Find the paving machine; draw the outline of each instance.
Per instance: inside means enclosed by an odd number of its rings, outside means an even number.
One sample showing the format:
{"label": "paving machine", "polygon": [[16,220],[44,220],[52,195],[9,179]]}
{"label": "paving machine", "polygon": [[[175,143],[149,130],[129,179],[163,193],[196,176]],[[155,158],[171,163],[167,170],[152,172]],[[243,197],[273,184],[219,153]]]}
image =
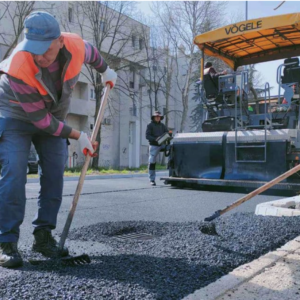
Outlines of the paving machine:
{"label": "paving machine", "polygon": [[[204,120],[202,124],[202,132],[186,133],[178,133],[172,138],[169,161],[169,176],[161,178],[167,184],[182,187],[192,185],[204,187],[214,186],[237,187],[255,189],[299,164],[300,152],[300,107],[299,98],[300,68],[298,56],[300,55],[300,13],[295,13],[245,21],[220,28],[195,37],[194,42],[202,52],[201,73],[199,85],[199,98],[204,108]],[[276,77],[278,85],[278,96],[271,98],[269,83],[265,84],[262,95],[251,100],[248,97],[250,88],[247,67],[239,68],[251,64],[270,61],[284,58],[284,63],[278,66]],[[220,58],[235,71],[230,74],[219,77],[218,86],[213,92],[210,82],[210,78],[204,78],[203,71],[204,54]],[[300,192],[300,174],[296,173],[272,188],[276,190],[292,191],[294,193]]]}

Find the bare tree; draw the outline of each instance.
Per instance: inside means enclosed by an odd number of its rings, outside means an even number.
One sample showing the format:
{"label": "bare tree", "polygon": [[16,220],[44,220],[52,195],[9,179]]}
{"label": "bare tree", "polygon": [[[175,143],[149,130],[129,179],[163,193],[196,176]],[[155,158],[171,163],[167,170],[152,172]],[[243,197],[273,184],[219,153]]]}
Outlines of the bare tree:
{"label": "bare tree", "polygon": [[[180,129],[180,131],[184,131],[186,124],[189,105],[189,99],[190,87],[194,80],[194,75],[197,69],[199,75],[199,65],[196,64],[197,60],[196,58],[199,53],[197,46],[193,42],[194,37],[204,32],[208,19],[214,28],[222,22],[222,14],[224,10],[224,3],[209,1],[175,1],[173,2],[154,2],[153,9],[158,12],[157,15],[164,28],[168,33],[169,38],[172,42],[172,45],[175,50],[176,58],[176,70],[174,75],[178,89],[181,93],[182,111]],[[183,73],[183,68],[185,69]]]}
{"label": "bare tree", "polygon": [[[69,4],[68,20],[61,18],[62,25],[67,31],[74,31],[74,27],[82,37],[93,44],[100,52],[110,67],[116,71],[122,71],[126,76],[119,76],[117,85],[114,89],[125,95],[131,97],[130,81],[128,79],[133,65],[142,63],[146,60],[142,54],[141,42],[138,38],[138,35],[141,30],[142,24],[136,25],[129,16],[134,12],[136,3],[125,1],[87,1],[85,2],[76,2]],[[95,121],[101,104],[101,96],[104,88],[101,82],[101,75],[87,65],[88,73],[87,78],[94,87],[95,91],[96,104],[95,111]],[[93,167],[97,167],[99,163],[99,157],[94,157],[92,164]],[[101,127],[96,140],[101,144]],[[110,106],[111,113],[113,114],[114,107]],[[72,30],[69,25],[72,24]]]}
{"label": "bare tree", "polygon": [[[260,72],[256,70],[255,65],[256,64],[252,64],[248,66],[248,75],[249,89],[249,93],[248,95],[249,99],[255,99],[255,100],[259,98],[260,94],[262,94],[264,95],[266,91],[265,90],[264,82],[262,76]],[[269,91],[270,90],[274,87],[269,87]],[[256,106],[258,110],[258,103]]]}
{"label": "bare tree", "polygon": [[0,35],[0,45],[5,47],[6,50],[2,58],[3,59],[7,58],[10,54],[12,50],[17,44],[24,27],[24,21],[27,16],[34,10],[35,1],[0,1],[0,21],[6,19],[5,22],[6,26],[1,26]]}
{"label": "bare tree", "polygon": [[159,98],[159,94],[165,92],[164,76],[165,78],[167,71],[164,61],[166,55],[166,51],[159,42],[159,37],[158,32],[155,26],[151,28],[151,39],[147,38],[147,32],[143,32],[144,35],[146,60],[144,64],[144,68],[140,70],[139,74],[141,79],[144,83],[146,87],[147,93],[147,97],[149,98],[150,108],[150,116],[153,110],[157,110],[162,103]]}

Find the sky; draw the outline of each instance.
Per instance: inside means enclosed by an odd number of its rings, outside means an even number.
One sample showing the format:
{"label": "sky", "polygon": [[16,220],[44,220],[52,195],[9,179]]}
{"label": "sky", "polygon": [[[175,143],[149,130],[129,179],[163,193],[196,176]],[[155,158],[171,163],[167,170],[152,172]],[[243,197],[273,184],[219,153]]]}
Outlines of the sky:
{"label": "sky", "polygon": [[[228,15],[235,15],[239,16],[242,20],[246,20],[246,2],[248,6],[248,20],[263,17],[273,16],[278,15],[291,13],[300,12],[300,1],[286,1],[278,8],[275,11],[274,9],[283,1],[228,1],[227,7]],[[270,62],[256,64],[256,68],[260,73],[263,81],[269,83],[271,87],[274,87],[271,92],[271,95],[278,95],[278,85],[276,81],[277,68],[284,60],[278,60]],[[149,1],[144,1],[139,4],[139,7],[144,14],[147,14],[149,11]]]}

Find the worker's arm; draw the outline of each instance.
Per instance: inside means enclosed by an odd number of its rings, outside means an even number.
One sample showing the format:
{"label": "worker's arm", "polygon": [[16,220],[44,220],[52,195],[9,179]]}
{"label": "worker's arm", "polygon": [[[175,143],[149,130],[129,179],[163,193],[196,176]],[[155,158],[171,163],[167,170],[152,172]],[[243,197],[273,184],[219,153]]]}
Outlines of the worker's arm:
{"label": "worker's arm", "polygon": [[228,73],[225,71],[218,73],[216,71],[212,66],[209,71],[210,76],[213,78],[219,78],[217,77],[225,75]]}
{"label": "worker's arm", "polygon": [[117,73],[113,70],[109,68],[109,67],[97,49],[92,45],[88,42],[84,40],[85,46],[85,54],[84,63],[88,64],[94,68],[97,72],[101,73],[102,77],[102,81],[104,85],[109,84],[111,88],[113,88],[116,82],[117,77]]}
{"label": "worker's arm", "polygon": [[[45,101],[42,96],[37,89],[28,85],[21,80],[15,78],[11,76],[8,76],[9,83],[12,91],[14,94],[20,105],[27,115],[30,121],[38,128],[50,134],[55,136],[59,136],[65,138],[71,138],[70,135],[72,131],[72,128],[64,123],[55,118],[48,110],[45,105]],[[72,136],[76,137],[77,135],[74,131]]]}
{"label": "worker's arm", "polygon": [[22,81],[10,76],[9,77],[9,83],[12,90],[14,94],[20,105],[26,113],[30,121],[38,128],[50,134],[55,136],[59,136],[63,138],[67,138],[74,139],[78,140],[80,145],[81,150],[85,155],[86,153],[85,149],[89,149],[88,150],[91,156],[94,151],[98,145],[96,142],[92,144],[89,139],[86,133],[76,130],[55,118],[48,110],[45,106],[44,100],[36,88],[32,87],[28,85]]}

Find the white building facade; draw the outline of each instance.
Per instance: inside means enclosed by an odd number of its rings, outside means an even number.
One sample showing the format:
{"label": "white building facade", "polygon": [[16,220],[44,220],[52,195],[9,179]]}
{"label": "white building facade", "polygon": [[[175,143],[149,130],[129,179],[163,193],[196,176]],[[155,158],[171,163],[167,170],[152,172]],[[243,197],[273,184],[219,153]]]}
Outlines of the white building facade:
{"label": "white building facade", "polygon": [[[130,33],[127,44],[120,50],[116,45],[114,51],[110,52],[111,61],[116,62],[108,65],[117,70],[118,78],[116,87],[110,92],[109,101],[101,127],[101,141],[99,155],[99,166],[110,168],[137,168],[148,163],[148,142],[145,137],[146,126],[150,121],[151,113],[155,110],[154,105],[150,103],[151,90],[149,87],[154,79],[149,76],[149,69],[145,61],[147,57],[145,49],[145,45],[149,43],[150,28],[133,19],[126,17],[126,22],[123,26],[123,30]],[[66,120],[67,124],[78,130],[86,132],[91,135],[93,129],[95,116],[95,91],[87,69],[84,65],[79,80],[75,87],[68,115]],[[84,24],[87,29],[83,37],[93,44],[93,38],[88,29],[90,27],[84,19],[80,25],[75,19],[74,12],[78,13],[76,2],[52,2],[44,1],[35,3],[36,10],[46,7],[48,12],[56,16],[62,27],[62,31],[66,29],[71,32],[77,33],[82,36],[82,29]],[[182,109],[180,86],[172,84],[169,92],[170,96],[169,107],[166,107],[166,96],[162,88],[157,94],[157,108],[163,113],[168,113],[168,127],[175,133],[179,131],[181,119],[179,114]],[[84,156],[80,152],[78,142],[70,139],[68,167],[81,166],[84,161]],[[12,39],[13,35],[9,31],[9,19],[4,18],[0,19],[0,26],[6,29],[5,34]],[[104,57],[111,45],[111,38],[108,36],[100,50]],[[185,66],[186,55],[180,58],[179,67],[179,72],[186,73]],[[1,60],[7,47],[0,45]],[[107,21],[103,17],[99,25],[104,27]],[[191,103],[190,112],[196,103]],[[189,131],[189,125],[187,121],[186,131]],[[162,69],[165,64],[162,59]],[[162,58],[166,59],[167,54]],[[20,35],[20,40],[24,37]]]}

